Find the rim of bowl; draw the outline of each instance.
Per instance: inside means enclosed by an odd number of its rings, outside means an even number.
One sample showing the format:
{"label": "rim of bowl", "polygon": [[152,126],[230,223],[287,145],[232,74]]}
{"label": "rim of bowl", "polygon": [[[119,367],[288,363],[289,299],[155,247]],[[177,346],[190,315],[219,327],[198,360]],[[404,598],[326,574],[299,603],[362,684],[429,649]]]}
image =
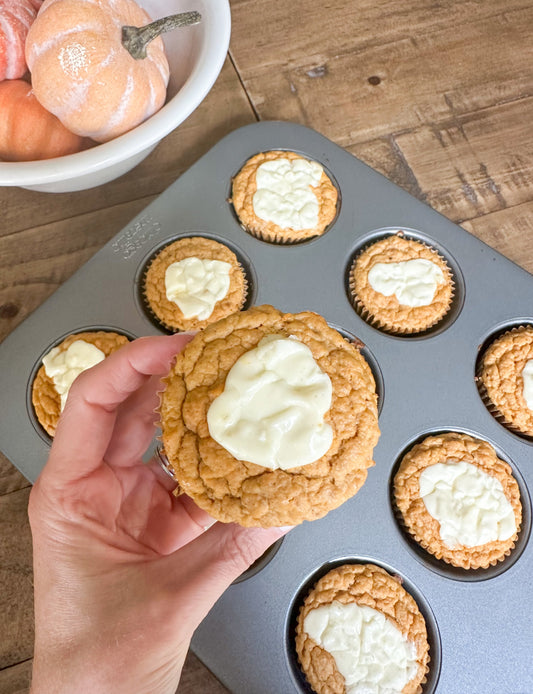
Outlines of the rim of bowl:
{"label": "rim of bowl", "polygon": [[[177,127],[200,105],[218,77],[224,63],[229,46],[231,30],[231,18],[229,0],[216,0],[210,7],[210,21],[205,23],[206,36],[196,65],[179,91],[162,109],[132,130],[112,140],[81,152],[45,160],[21,162],[0,162],[0,186],[30,185],[60,181],[77,176],[89,174],[130,158],[156,144]],[[190,92],[198,90],[199,97],[189,102],[187,98]],[[127,156],[124,156],[124,145],[128,139]],[[61,161],[61,169],[57,168]]]}

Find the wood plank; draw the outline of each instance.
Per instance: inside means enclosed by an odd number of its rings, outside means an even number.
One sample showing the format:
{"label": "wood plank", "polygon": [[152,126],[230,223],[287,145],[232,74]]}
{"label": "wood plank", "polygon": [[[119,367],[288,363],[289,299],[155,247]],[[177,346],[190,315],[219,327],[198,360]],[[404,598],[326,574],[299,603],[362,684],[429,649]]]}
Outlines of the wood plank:
{"label": "wood plank", "polygon": [[410,37],[421,37],[440,30],[455,33],[460,26],[474,25],[481,26],[484,21],[500,18],[503,22],[508,14],[518,11],[530,12],[531,0],[493,0],[489,3],[478,0],[440,0],[379,0],[329,0],[320,3],[307,0],[292,0],[291,4],[283,0],[231,0],[232,20],[232,55],[239,58],[239,72],[243,67],[272,66],[295,62],[303,55],[320,55],[332,52],[339,54],[374,46],[382,46]]}
{"label": "wood plank", "polygon": [[27,514],[27,507],[30,489],[28,488],[0,496],[0,587],[0,613],[2,617],[2,637],[0,641],[0,669],[32,658],[34,633],[33,610],[32,558],[31,536]]}
{"label": "wood plank", "polygon": [[531,123],[533,119],[533,97],[460,116],[429,126],[425,126],[393,137],[403,158],[415,177],[424,200],[433,207],[454,221],[464,221],[502,209],[518,205],[533,199],[533,146]]}
{"label": "wood plank", "polygon": [[462,224],[464,228],[509,258],[529,272],[533,274],[533,255],[531,251],[531,240],[533,236],[533,200],[517,206],[509,210],[502,210],[473,219]]}
{"label": "wood plank", "polygon": [[0,691],[4,694],[27,694],[30,688],[32,669],[32,660],[28,660],[0,671]]}
{"label": "wood plank", "polygon": [[489,3],[477,0],[447,0],[443,2],[423,0],[379,0],[360,0],[349,2],[345,0],[330,0],[320,3],[307,0],[294,0],[290,3],[280,0],[231,0],[232,19],[232,48],[238,47],[239,54],[248,65],[258,66],[265,63],[270,66],[292,62],[300,56],[324,53],[324,49],[334,49],[337,54],[372,46],[382,46],[411,36],[420,37],[431,31],[454,29],[461,25],[474,24],[512,12],[531,9],[530,0],[494,0]]}
{"label": "wood plank", "polygon": [[366,142],[353,144],[346,148],[349,152],[420,200],[425,201],[425,196],[419,185],[417,180],[396,143],[394,137],[391,135]]}
{"label": "wood plank", "polygon": [[190,650],[185,661],[180,682],[176,694],[228,694],[228,691]]}
{"label": "wood plank", "polygon": [[0,496],[25,488],[30,486],[30,482],[20,473],[2,453],[0,453]]}
{"label": "wood plank", "polygon": [[[255,117],[243,88],[228,58],[213,88],[199,107],[184,123],[164,138],[155,150],[142,162],[130,172],[115,180],[93,189],[70,193],[52,194],[35,192],[19,188],[0,187],[0,236],[34,227],[36,222],[41,225],[136,200],[141,192],[144,197],[159,194],[221,138],[236,128],[254,121]],[[59,237],[57,246],[59,249],[63,239]]]}
{"label": "wood plank", "polygon": [[[284,19],[265,24],[263,3],[236,2],[235,7],[235,47],[231,55],[261,119],[279,118],[301,122],[315,128],[343,146],[365,141],[515,99],[533,93],[533,74],[524,59],[533,49],[533,6],[518,2],[514,11],[502,0],[486,4],[486,17],[473,22],[482,10],[478,5],[460,8],[455,2],[435,3],[406,2],[399,7],[399,3],[329,3],[324,7],[305,10],[302,2],[292,3],[289,10],[284,2],[277,0],[274,4],[274,17],[284,11]],[[304,31],[306,19],[321,27],[320,33]],[[443,10],[448,14],[447,20],[438,16]],[[319,24],[317,13],[323,13],[323,23]],[[254,43],[259,34],[262,38],[259,47]],[[431,12],[421,14],[421,5]]]}

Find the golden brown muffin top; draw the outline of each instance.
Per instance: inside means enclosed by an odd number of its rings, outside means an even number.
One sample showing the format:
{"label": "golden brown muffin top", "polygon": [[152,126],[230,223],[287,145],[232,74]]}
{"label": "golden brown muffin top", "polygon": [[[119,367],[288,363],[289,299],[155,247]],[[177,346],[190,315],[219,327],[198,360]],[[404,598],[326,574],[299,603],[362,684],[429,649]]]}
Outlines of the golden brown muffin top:
{"label": "golden brown muffin top", "polygon": [[533,326],[523,326],[507,332],[492,343],[482,357],[479,377],[489,399],[508,425],[529,436],[533,436],[533,413],[528,407],[523,393],[524,383],[522,372],[528,361],[533,359]]}
{"label": "golden brown muffin top", "polygon": [[[236,256],[227,246],[214,240],[202,237],[190,237],[177,240],[161,250],[151,262],[143,280],[143,292],[146,303],[155,316],[167,329],[184,331],[201,329],[227,315],[239,310],[245,304],[247,293],[247,280],[243,269]],[[196,317],[186,318],[177,304],[166,297],[165,274],[169,265],[194,256],[203,260],[217,260],[230,264],[230,284],[228,292],[225,297],[215,303],[213,311],[209,317],[203,320]]]}

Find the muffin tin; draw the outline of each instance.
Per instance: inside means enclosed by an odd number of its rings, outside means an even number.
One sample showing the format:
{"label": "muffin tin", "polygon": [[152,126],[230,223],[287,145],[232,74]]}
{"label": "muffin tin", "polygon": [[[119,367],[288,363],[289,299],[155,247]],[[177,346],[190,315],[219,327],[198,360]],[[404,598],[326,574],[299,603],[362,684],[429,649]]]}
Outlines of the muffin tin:
{"label": "muffin tin", "polygon": [[[34,417],[29,394],[33,377],[45,352],[69,333],[89,329],[108,329],[134,336],[164,333],[146,312],[138,284],[147,262],[156,249],[181,236],[204,235],[227,244],[236,253],[247,274],[250,304],[269,303],[284,311],[316,310],[341,332],[362,341],[379,384],[381,437],[373,455],[376,462],[359,494],[321,520],[305,523],[291,531],[273,551],[227,590],[195,633],[191,648],[234,694],[310,692],[299,670],[293,647],[293,629],[299,596],[324,572],[344,561],[370,561],[401,577],[427,619],[432,659],[424,693],[463,694],[467,692],[521,694],[533,691],[530,645],[533,641],[533,623],[529,607],[533,602],[533,549],[530,542],[531,504],[528,491],[533,485],[533,450],[531,441],[503,427],[486,408],[476,387],[475,372],[479,346],[509,326],[533,323],[533,277],[314,131],[292,123],[266,122],[243,127],[227,136],[105,246],[5,340],[0,349],[2,363],[0,436],[4,453],[33,482],[46,461],[50,441]],[[521,489],[524,518],[517,545],[509,557],[488,570],[464,571],[437,561],[407,539],[395,517],[390,498],[391,481],[402,454],[423,436],[453,429],[487,440],[510,465]],[[374,239],[399,230],[436,248],[454,270],[455,302],[444,320],[426,333],[402,337],[389,335],[370,326],[356,313],[349,296],[348,275],[355,253]],[[228,201],[232,177],[252,154],[271,149],[291,149],[322,164],[339,189],[338,216],[323,236],[294,245],[277,245],[256,239],[241,228]]]}

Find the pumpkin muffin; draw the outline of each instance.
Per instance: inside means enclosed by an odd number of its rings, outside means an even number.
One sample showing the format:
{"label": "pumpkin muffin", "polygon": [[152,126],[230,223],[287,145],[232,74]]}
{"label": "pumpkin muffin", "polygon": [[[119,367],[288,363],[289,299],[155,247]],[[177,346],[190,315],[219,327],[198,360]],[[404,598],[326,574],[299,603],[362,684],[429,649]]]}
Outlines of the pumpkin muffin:
{"label": "pumpkin muffin", "polygon": [[231,201],[242,225],[250,233],[266,241],[278,243],[294,243],[322,234],[335,217],[338,194],[336,189],[320,164],[290,151],[266,151],[258,154],[248,160],[233,180]]}
{"label": "pumpkin muffin", "polygon": [[428,437],[414,447],[404,456],[394,480],[394,500],[407,532],[425,549],[439,559],[465,569],[487,568],[496,564],[510,554],[517,538],[522,518],[522,510],[519,488],[509,465],[498,458],[492,446],[486,442],[464,434],[452,432]]}
{"label": "pumpkin muffin", "polygon": [[305,599],[297,620],[296,637],[296,650],[301,667],[310,685],[317,694],[344,694],[348,692],[394,692],[398,694],[418,694],[429,670],[429,648],[425,621],[414,599],[402,586],[400,580],[374,564],[346,564],[330,571],[318,581]]}
{"label": "pumpkin muffin", "polygon": [[166,328],[172,331],[181,330],[199,330],[207,325],[241,309],[245,302],[247,294],[247,280],[243,269],[236,256],[227,246],[214,240],[202,237],[190,237],[180,239],[163,248],[151,262],[145,275],[143,290],[145,300],[154,317]]}
{"label": "pumpkin muffin", "polygon": [[354,495],[365,481],[368,467],[373,466],[372,453],[379,436],[375,382],[369,366],[358,350],[315,313],[285,314],[270,306],[259,306],[224,318],[196,335],[180,354],[166,379],[160,409],[163,447],[171,469],[179,486],[176,493],[185,493],[217,520],[249,526],[285,526],[319,518]]}
{"label": "pumpkin muffin", "polygon": [[507,332],[492,343],[483,355],[479,363],[477,382],[482,396],[489,410],[504,424],[516,432],[533,436],[533,326],[522,326]]}
{"label": "pumpkin muffin", "polygon": [[95,331],[93,332],[83,332],[70,335],[58,345],[50,350],[43,358],[43,364],[39,369],[32,385],[32,402],[36,416],[40,424],[52,438],[55,434],[57,424],[71,385],[77,375],[99,362],[130,341],[126,337],[115,332]]}
{"label": "pumpkin muffin", "polygon": [[445,260],[433,249],[420,242],[408,239],[400,233],[386,237],[372,244],[356,257],[350,272],[350,287],[355,308],[367,322],[387,332],[409,334],[422,332],[437,324],[448,312],[453,296],[454,285],[451,272]]}

